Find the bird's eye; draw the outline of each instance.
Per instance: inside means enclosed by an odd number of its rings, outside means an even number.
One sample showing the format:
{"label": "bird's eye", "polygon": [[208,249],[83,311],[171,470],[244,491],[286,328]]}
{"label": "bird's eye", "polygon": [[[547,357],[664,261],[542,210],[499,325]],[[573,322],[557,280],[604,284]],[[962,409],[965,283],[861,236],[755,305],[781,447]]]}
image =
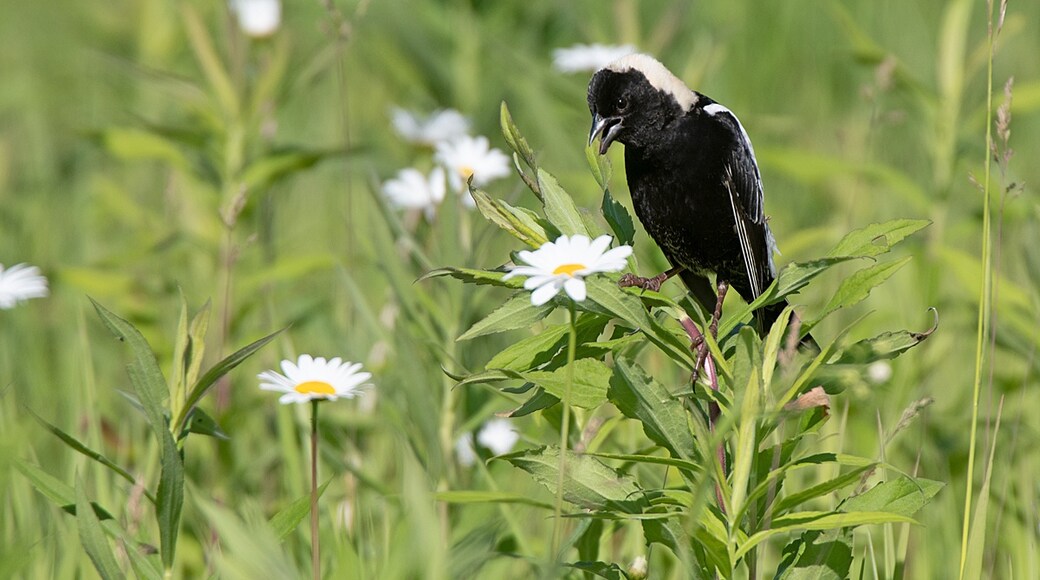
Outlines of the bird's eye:
{"label": "bird's eye", "polygon": [[624,112],[628,108],[629,102],[627,97],[622,96],[617,99],[615,105],[618,112]]}

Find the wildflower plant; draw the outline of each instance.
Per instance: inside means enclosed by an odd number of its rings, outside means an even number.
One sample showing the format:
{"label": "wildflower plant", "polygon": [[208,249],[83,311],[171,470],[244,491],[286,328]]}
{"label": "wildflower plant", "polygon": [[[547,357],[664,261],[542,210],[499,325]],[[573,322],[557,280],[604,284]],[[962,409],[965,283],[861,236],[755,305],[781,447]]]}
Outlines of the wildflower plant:
{"label": "wildflower plant", "polygon": [[[497,286],[515,292],[503,304],[460,335],[460,341],[530,327],[537,331],[492,356],[482,371],[452,376],[460,386],[489,385],[524,401],[503,414],[517,420],[538,413],[563,418],[562,441],[497,457],[529,475],[571,506],[565,526],[543,554],[524,554],[553,566],[564,565],[609,577],[623,577],[625,564],[600,560],[600,541],[614,526],[640,526],[649,548],[660,543],[675,557],[650,560],[684,568],[680,576],[733,578],[739,566],[756,578],[759,548],[784,542],[777,578],[792,578],[820,565],[836,578],[850,575],[854,528],[867,525],[913,523],[912,515],[940,490],[942,483],[905,474],[878,458],[856,457],[821,450],[813,437],[829,419],[830,401],[876,362],[893,359],[926,339],[933,332],[892,331],[854,342],[848,338],[855,322],[817,350],[797,350],[798,340],[831,314],[860,302],[910,259],[879,260],[899,242],[928,225],[926,220],[903,219],[867,225],[846,235],[824,257],[784,266],[774,283],[750,304],[730,304],[715,339],[695,328],[709,317],[690,299],[617,286],[635,230],[632,218],[609,190],[609,165],[589,154],[591,170],[602,191],[601,216],[584,213],[550,173],[541,168],[503,103],[501,121],[519,175],[542,207],[538,213],[492,197],[470,184],[479,212],[520,244],[510,266],[483,269],[448,267],[431,271],[427,277],[448,276],[470,284]],[[797,317],[789,306],[766,337],[760,337],[749,323],[753,310],[794,295],[839,263],[860,268],[837,283],[831,299]],[[613,238],[621,242],[611,266],[577,284],[564,260],[550,260],[544,248],[590,241],[601,254]],[[629,449],[607,438],[583,438],[598,424],[592,419],[638,423],[647,440]],[[693,336],[703,335],[713,359],[718,391],[702,372],[696,383],[667,384],[660,377],[692,373],[696,365]],[[799,488],[791,473],[817,471],[818,484]],[[566,324],[550,323],[548,316],[561,305],[572,314]],[[655,369],[671,365],[669,373],[651,371],[643,363],[652,357]],[[444,494],[444,501],[473,501],[471,496]],[[713,404],[721,411],[717,422],[708,417]],[[516,504],[550,506],[517,497]],[[571,417],[580,423],[570,433],[565,427]]]}
{"label": "wildflower plant", "polygon": [[[93,301],[94,308],[108,330],[130,350],[127,368],[133,392],[125,394],[130,404],[144,416],[156,441],[159,469],[158,482],[145,481],[61,429],[35,414],[37,420],[71,449],[87,457],[143,491],[142,495],[153,509],[158,535],[158,550],[151,548],[114,518],[109,510],[88,498],[80,479],[72,486],[58,480],[33,463],[19,460],[17,467],[41,493],[76,517],[82,545],[102,578],[126,577],[118,566],[106,536],[121,541],[133,569],[139,577],[156,578],[172,576],[185,496],[185,467],[186,441],[193,434],[224,439],[228,437],[214,419],[199,406],[219,380],[276,337],[278,332],[264,337],[231,354],[203,372],[202,364],[206,349],[205,337],[209,324],[210,308],[208,302],[194,317],[189,317],[187,304],[182,299],[180,317],[169,378],[164,375],[152,346],[135,326]],[[294,526],[302,519],[302,514],[284,523]]]}
{"label": "wildflower plant", "polygon": [[305,354],[299,356],[298,361],[282,360],[281,367],[284,374],[269,370],[258,375],[261,389],[284,393],[278,401],[283,404],[311,403],[310,458],[311,462],[310,497],[312,573],[315,579],[321,578],[319,521],[317,505],[320,494],[318,482],[318,476],[319,404],[324,401],[334,401],[340,398],[352,399],[372,385],[364,384],[371,377],[371,373],[361,371],[361,363],[344,362],[339,356],[330,360]]}

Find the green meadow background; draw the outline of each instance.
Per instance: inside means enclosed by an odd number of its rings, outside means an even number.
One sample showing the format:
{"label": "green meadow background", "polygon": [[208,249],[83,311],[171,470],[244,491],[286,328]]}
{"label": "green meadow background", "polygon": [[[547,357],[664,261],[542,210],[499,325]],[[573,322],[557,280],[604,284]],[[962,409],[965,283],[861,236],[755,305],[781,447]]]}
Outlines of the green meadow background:
{"label": "green meadow background", "polygon": [[[70,485],[80,476],[89,494],[143,541],[158,542],[152,518],[131,485],[69,448],[32,418],[30,410],[149,481],[157,479],[157,453],[144,418],[127,399],[127,352],[98,320],[88,296],[140,327],[168,372],[182,293],[193,312],[212,302],[206,363],[280,328],[290,328],[233,374],[204,405],[231,439],[190,438],[186,446],[187,496],[175,570],[176,577],[296,577],[310,568],[306,524],[280,543],[263,522],[307,490],[306,407],[284,407],[257,387],[256,374],[300,353],[361,361],[374,375],[375,389],[356,401],[324,405],[321,475],[332,480],[321,501],[324,570],[329,578],[498,578],[531,576],[531,559],[544,556],[552,523],[546,511],[527,505],[443,504],[433,494],[447,490],[500,490],[551,503],[552,494],[503,461],[466,468],[453,459],[453,441],[520,401],[487,386],[452,387],[444,372],[472,372],[528,330],[458,342],[455,338],[506,298],[504,290],[417,278],[435,266],[500,266],[519,245],[479,217],[447,204],[431,225],[385,208],[378,185],[406,166],[429,167],[429,154],[404,143],[390,127],[389,108],[457,108],[473,120],[473,131],[505,150],[497,119],[504,100],[541,161],[591,214],[598,212],[600,192],[585,163],[587,74],[554,71],[550,51],[580,42],[629,43],[660,58],[685,82],[736,111],[754,141],[765,184],[767,212],[785,263],[818,257],[850,230],[892,218],[928,218],[933,224],[897,249],[911,261],[860,305],[827,320],[813,332],[828,339],[862,315],[854,340],[897,329],[927,330],[937,308],[940,328],[924,344],[892,362],[890,379],[859,377],[832,401],[832,417],[815,447],[881,459],[900,470],[948,483],[912,526],[864,528],[855,534],[858,577],[956,578],[967,484],[982,516],[984,578],[1040,578],[1040,391],[1040,209],[1034,185],[1040,182],[1040,3],[1011,1],[993,60],[993,109],[1003,101],[1006,79],[1014,78],[1008,172],[993,164],[993,333],[983,366],[974,483],[967,478],[982,257],[983,196],[972,180],[985,180],[987,82],[986,4],[981,0],[732,2],[287,0],[280,31],[263,41],[243,36],[222,2],[155,0],[0,2],[0,264],[38,264],[50,280],[52,296],[0,313],[0,578],[94,577],[95,572],[80,545],[75,520],[41,495],[13,465],[26,460]],[[646,550],[637,524],[620,527],[600,557],[626,565]],[[522,449],[559,440],[554,423],[537,414],[515,420]],[[632,452],[649,444],[639,427],[625,423],[606,435],[614,452]],[[518,177],[490,183],[489,193],[531,208],[536,203]],[[819,306],[841,282],[840,267],[801,294],[799,303]],[[643,274],[655,273],[664,260],[640,229],[635,243]],[[650,353],[645,366],[675,391],[689,378]],[[683,577],[662,548],[650,553],[651,577]],[[620,148],[614,148],[615,196],[629,206]],[[775,568],[780,542],[762,556]],[[525,530],[525,553],[511,532]],[[617,415],[607,404],[590,416]],[[905,552],[905,569],[892,565]]]}

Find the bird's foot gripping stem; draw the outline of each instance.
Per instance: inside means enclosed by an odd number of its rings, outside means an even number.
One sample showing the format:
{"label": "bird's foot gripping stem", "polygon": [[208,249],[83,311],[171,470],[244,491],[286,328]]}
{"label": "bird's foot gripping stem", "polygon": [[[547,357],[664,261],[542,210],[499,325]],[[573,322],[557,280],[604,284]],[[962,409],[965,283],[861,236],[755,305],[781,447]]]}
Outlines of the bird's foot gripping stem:
{"label": "bird's foot gripping stem", "polygon": [[676,267],[654,277],[642,277],[629,273],[622,275],[618,282],[619,287],[623,288],[630,287],[636,287],[644,290],[659,291],[662,284],[669,279],[682,271],[683,267]]}

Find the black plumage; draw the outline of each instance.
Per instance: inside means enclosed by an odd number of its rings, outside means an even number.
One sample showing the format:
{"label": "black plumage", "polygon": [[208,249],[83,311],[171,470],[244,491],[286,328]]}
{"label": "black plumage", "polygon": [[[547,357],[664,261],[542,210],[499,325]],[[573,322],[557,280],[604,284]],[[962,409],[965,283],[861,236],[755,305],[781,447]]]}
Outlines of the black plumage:
{"label": "black plumage", "polygon": [[[660,63],[649,56],[638,54],[626,57],[596,72],[589,85],[588,104],[594,120],[589,142],[601,138],[599,152],[604,155],[614,140],[624,143],[627,179],[637,217],[674,267],[670,273],[678,273],[698,301],[711,313],[716,307],[716,294],[706,275],[714,273],[721,289],[726,283],[750,302],[769,286],[777,275],[772,257],[776,247],[764,211],[762,184],[752,145],[735,114],[708,97],[689,89]],[[778,303],[755,311],[760,332],[766,333],[786,304]],[[655,278],[639,279],[633,284],[652,288],[668,277],[664,275]]]}

